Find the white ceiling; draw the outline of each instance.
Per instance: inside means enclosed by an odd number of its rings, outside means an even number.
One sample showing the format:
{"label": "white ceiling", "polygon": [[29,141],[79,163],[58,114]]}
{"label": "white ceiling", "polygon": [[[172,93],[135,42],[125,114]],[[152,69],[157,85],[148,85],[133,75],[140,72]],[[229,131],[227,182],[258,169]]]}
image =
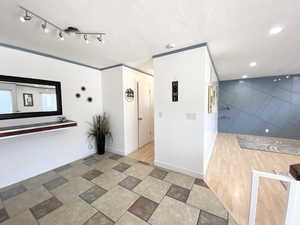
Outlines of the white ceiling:
{"label": "white ceiling", "polygon": [[[300,1],[296,0],[191,0],[86,0],[42,0],[0,0],[0,18],[0,42],[34,50],[86,64],[98,67],[103,67],[121,63],[127,63],[151,71],[151,62],[148,62],[152,55],[168,51],[165,47],[168,43],[174,43],[179,48],[201,43],[208,42],[217,70],[222,80],[231,79],[237,79],[246,74],[250,77],[283,74],[293,74],[300,73],[300,29]],[[96,41],[87,45],[77,37],[66,37],[64,41],[57,41],[57,34],[54,30],[49,34],[42,33],[39,22],[35,19],[32,23],[22,24],[19,20],[22,11],[17,7],[19,4],[27,8],[62,27],[75,26],[84,31],[107,32],[105,45],[100,46]],[[278,24],[285,26],[283,32],[271,37],[268,32],[271,27]],[[249,68],[249,63],[256,60],[257,66],[253,68]]]}

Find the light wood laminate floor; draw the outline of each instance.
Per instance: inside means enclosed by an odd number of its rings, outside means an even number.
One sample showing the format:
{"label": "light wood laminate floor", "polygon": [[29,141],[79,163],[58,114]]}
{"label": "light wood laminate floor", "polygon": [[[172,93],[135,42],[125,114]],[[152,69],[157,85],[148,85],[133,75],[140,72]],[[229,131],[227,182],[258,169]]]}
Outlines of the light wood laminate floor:
{"label": "light wood laminate floor", "polygon": [[129,154],[128,157],[130,158],[137,159],[135,160],[146,162],[150,164],[153,164],[154,160],[154,142],[150,142],[152,143],[147,144],[141,148],[136,151]]}
{"label": "light wood laminate floor", "polygon": [[[220,133],[217,138],[214,151],[211,159],[205,179],[208,185],[211,189],[218,197],[235,219],[239,225],[248,225],[248,220],[250,197],[252,170],[255,169],[261,171],[272,173],[274,170],[280,172],[288,172],[290,164],[300,163],[300,156],[289,155],[251,150],[241,149],[234,134],[226,134]],[[262,179],[259,191],[257,215],[256,220],[256,225],[282,225],[286,201],[287,197],[287,193],[280,182]]]}

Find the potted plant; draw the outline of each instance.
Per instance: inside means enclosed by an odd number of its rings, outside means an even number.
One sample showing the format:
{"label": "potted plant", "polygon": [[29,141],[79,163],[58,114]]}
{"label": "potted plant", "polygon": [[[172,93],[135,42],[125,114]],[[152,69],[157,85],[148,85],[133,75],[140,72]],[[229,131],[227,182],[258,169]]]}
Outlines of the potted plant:
{"label": "potted plant", "polygon": [[105,153],[105,140],[107,136],[110,137],[112,136],[110,130],[109,125],[108,118],[105,113],[102,115],[96,115],[93,117],[93,121],[92,123],[88,123],[90,124],[90,128],[88,132],[88,137],[91,138],[95,139],[97,148],[97,153],[101,155]]}

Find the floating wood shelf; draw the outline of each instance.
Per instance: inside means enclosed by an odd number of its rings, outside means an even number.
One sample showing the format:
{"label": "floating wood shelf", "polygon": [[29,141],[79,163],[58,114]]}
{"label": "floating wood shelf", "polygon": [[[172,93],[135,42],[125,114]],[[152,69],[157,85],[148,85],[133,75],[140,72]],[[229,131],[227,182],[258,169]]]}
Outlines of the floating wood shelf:
{"label": "floating wood shelf", "polygon": [[47,131],[51,131],[73,127],[77,126],[77,122],[69,120],[64,122],[60,122],[54,121],[56,122],[39,123],[24,125],[16,126],[4,127],[0,127],[0,139],[8,138],[18,136],[36,133],[46,132]]}

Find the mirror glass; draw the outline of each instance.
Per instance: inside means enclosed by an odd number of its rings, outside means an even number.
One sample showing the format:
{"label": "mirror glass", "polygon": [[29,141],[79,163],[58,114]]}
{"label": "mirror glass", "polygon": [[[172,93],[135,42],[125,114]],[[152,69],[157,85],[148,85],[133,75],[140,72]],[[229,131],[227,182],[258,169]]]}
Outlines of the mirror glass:
{"label": "mirror glass", "polygon": [[39,112],[46,112],[57,111],[57,103],[56,88],[55,86],[35,84],[24,83],[12,82],[6,82],[0,81],[0,102],[1,100],[0,109],[0,114],[18,113]]}
{"label": "mirror glass", "polygon": [[61,90],[60,82],[43,80],[27,78],[6,76],[0,74],[0,119],[8,119],[21,118],[43,116],[62,115]]}

